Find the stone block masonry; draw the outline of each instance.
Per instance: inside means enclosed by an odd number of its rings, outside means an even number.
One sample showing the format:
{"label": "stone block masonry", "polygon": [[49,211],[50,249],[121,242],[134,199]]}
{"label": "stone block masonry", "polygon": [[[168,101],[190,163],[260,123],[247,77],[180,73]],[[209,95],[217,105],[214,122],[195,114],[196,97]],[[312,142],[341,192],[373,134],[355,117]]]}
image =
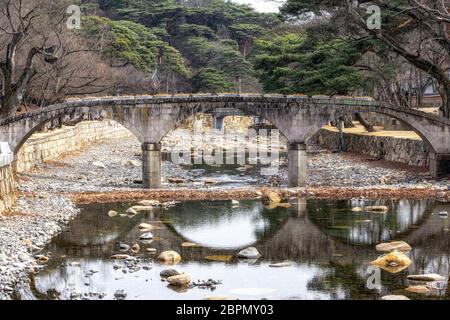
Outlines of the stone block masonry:
{"label": "stone block masonry", "polygon": [[10,209],[14,204],[17,198],[16,185],[12,168],[10,165],[0,167],[0,216],[4,212]]}
{"label": "stone block masonry", "polygon": [[104,139],[128,137],[133,134],[115,121],[93,121],[81,122],[75,126],[67,127],[47,132],[37,133],[30,137],[20,150],[17,156],[17,160],[14,166],[10,164],[13,156],[6,144],[1,144],[0,161],[0,214],[10,209],[15,203],[17,199],[16,184],[14,176],[14,169],[18,172],[25,172],[44,162],[54,160],[66,153],[77,151],[90,142]]}
{"label": "stone block masonry", "polygon": [[121,138],[131,136],[131,132],[116,122],[112,121],[86,121],[73,126],[42,133],[35,134],[29,138],[19,151],[17,158],[16,171],[20,173],[25,172],[35,167],[37,164],[57,159],[65,153],[77,151],[90,142],[104,139]]}
{"label": "stone block masonry", "polygon": [[[347,152],[352,152],[364,154],[379,159],[390,161],[403,163],[414,166],[424,167],[429,165],[429,158],[427,149],[423,141],[419,139],[405,138],[401,137],[351,133],[344,133],[345,147]],[[325,148],[332,150],[337,149],[339,145],[339,135],[336,130],[322,129],[312,138],[311,142],[316,143]]]}

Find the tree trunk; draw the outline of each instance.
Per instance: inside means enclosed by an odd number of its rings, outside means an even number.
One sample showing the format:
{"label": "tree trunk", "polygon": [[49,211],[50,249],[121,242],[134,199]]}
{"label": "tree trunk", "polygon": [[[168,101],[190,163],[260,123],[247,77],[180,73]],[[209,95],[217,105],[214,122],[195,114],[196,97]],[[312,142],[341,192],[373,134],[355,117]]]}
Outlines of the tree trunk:
{"label": "tree trunk", "polygon": [[2,119],[15,115],[17,109],[21,101],[21,99],[16,93],[13,93],[9,94],[5,94],[0,100],[0,119]]}
{"label": "tree trunk", "polygon": [[[353,124],[353,120],[351,116],[345,116],[341,118],[344,124],[344,128],[353,128],[356,126]],[[336,119],[338,120],[332,121],[331,120],[330,125],[334,127],[339,128],[339,123],[340,119]]]}
{"label": "tree trunk", "polygon": [[344,116],[342,119],[344,123],[344,127],[347,128],[353,128],[356,126],[353,124],[353,120],[351,116]]}
{"label": "tree trunk", "polygon": [[367,122],[364,118],[361,113],[356,113],[355,116],[356,120],[365,128],[367,132],[376,132],[379,131],[375,129],[373,125]]}
{"label": "tree trunk", "polygon": [[238,93],[241,94],[242,92],[242,79],[239,75],[237,78],[238,89]]}
{"label": "tree trunk", "polygon": [[340,118],[338,121],[339,137],[339,151],[344,152],[345,150],[344,132],[345,122],[344,118]]}
{"label": "tree trunk", "polygon": [[440,110],[441,113],[443,117],[448,118],[450,118],[450,87],[449,87],[445,85],[441,85],[439,90],[442,100],[442,104]]}

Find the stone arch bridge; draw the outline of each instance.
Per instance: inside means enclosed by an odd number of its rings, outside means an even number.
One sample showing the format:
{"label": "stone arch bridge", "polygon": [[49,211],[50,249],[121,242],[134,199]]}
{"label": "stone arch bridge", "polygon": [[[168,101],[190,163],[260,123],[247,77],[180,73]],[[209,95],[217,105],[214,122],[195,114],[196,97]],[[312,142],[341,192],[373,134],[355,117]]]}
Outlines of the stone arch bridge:
{"label": "stone arch bridge", "polygon": [[344,116],[359,112],[373,112],[387,115],[403,122],[420,135],[427,146],[430,157],[430,172],[437,177],[450,172],[450,120],[415,110],[400,109],[380,104],[369,98],[359,98],[316,96],[310,97],[299,95],[272,95],[228,94],[222,95],[200,94],[198,95],[167,95],[95,98],[71,100],[31,112],[0,120],[0,142],[7,142],[11,151],[15,155],[28,138],[50,121],[58,120],[62,123],[74,123],[85,120],[111,119],[117,121],[132,132],[142,142],[143,158],[143,185],[148,188],[161,187],[161,161],[160,142],[166,134],[180,122],[197,113],[212,113],[216,110],[232,109],[270,121],[289,141],[289,183],[291,187],[304,186],[306,182],[306,142],[326,124]]}

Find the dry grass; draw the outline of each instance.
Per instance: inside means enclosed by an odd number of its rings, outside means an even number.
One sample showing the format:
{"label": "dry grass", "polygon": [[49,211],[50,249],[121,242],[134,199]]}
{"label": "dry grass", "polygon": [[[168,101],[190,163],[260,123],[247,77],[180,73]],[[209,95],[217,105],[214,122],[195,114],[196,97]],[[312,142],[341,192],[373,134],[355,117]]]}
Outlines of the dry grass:
{"label": "dry grass", "polygon": [[313,188],[287,189],[275,188],[247,188],[232,190],[182,190],[178,189],[168,190],[149,190],[105,192],[85,192],[62,194],[70,197],[76,204],[97,203],[126,202],[138,201],[146,199],[152,199],[162,201],[169,201],[174,200],[178,201],[195,200],[233,200],[256,199],[260,198],[261,194],[266,194],[270,192],[275,192],[283,198],[298,197],[313,199],[329,199],[344,200],[353,198],[364,197],[368,199],[431,199],[442,198],[442,193],[445,200],[450,201],[450,191],[440,191],[430,188],[413,188],[397,189],[393,188],[375,189],[364,189],[333,187],[315,187]]}
{"label": "dry grass", "polygon": [[0,216],[2,216],[6,218],[17,217],[28,217],[35,216],[36,214],[32,212],[14,211],[7,211],[3,213]]}
{"label": "dry grass", "polygon": [[[356,125],[356,127],[352,128],[345,128],[344,133],[354,134],[366,136],[390,137],[405,139],[418,140],[422,140],[418,134],[413,131],[404,131],[384,130],[376,132],[366,132],[364,128],[360,125]],[[338,128],[328,125],[323,127],[324,129],[335,132],[338,132]]]}

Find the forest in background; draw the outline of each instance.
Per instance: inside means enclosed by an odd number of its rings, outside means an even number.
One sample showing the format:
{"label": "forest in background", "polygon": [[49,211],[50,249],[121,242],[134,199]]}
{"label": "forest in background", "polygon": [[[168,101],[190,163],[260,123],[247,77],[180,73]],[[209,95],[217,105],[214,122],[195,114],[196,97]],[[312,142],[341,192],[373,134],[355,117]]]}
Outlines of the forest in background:
{"label": "forest in background", "polygon": [[[367,95],[388,103],[407,108],[417,105],[423,106],[422,100],[425,88],[434,84],[438,89],[443,101],[441,109],[444,116],[450,117],[449,78],[450,45],[448,27],[450,20],[446,0],[426,0],[360,1],[358,8],[353,5],[354,1],[289,0],[282,6],[279,14],[258,13],[249,6],[221,0],[0,0],[0,89],[0,118],[28,108],[49,105],[72,96],[91,95],[103,95],[206,92],[255,92],[342,95]],[[381,29],[373,30],[367,27],[367,6],[374,3],[380,6],[382,15]],[[67,29],[67,8],[75,3],[81,7],[81,29]]]}

